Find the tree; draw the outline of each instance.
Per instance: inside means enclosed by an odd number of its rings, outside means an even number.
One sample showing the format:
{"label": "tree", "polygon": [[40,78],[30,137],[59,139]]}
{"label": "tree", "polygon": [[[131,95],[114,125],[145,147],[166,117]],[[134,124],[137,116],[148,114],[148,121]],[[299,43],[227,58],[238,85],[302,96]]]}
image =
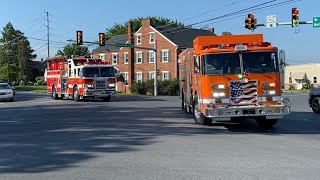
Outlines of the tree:
{"label": "tree", "polygon": [[73,56],[77,57],[75,56],[86,56],[90,55],[90,53],[87,46],[80,46],[75,43],[71,44],[69,44],[64,47],[62,51],[60,50],[57,51],[56,55],[59,56],[57,55],[67,56],[69,59],[73,54]]}
{"label": "tree", "polygon": [[223,35],[232,35],[232,33],[228,31],[226,31],[221,34]]}
{"label": "tree", "polygon": [[[151,20],[151,24],[156,27],[158,26],[169,25],[172,27],[177,27],[182,26],[184,25],[176,20],[171,20],[167,18],[159,17],[150,17],[150,16],[145,18],[141,17],[138,17],[132,20],[131,21],[131,22],[133,29],[134,32],[139,31],[137,30],[141,27],[142,21],[142,20],[146,19],[150,19]],[[111,28],[107,28],[106,31],[106,36],[109,37],[116,35],[127,34],[127,28],[128,30],[127,22],[126,22],[122,24],[114,24]]]}
{"label": "tree", "polygon": [[6,76],[6,79],[10,81],[19,81],[21,78],[21,72],[19,67],[23,67],[23,73],[26,74],[31,75],[31,69],[29,65],[32,60],[37,56],[31,53],[35,52],[30,46],[30,44],[28,40],[21,31],[14,29],[13,25],[9,22],[3,29],[2,33],[2,37],[0,39],[0,66],[2,67],[1,72],[1,76]]}

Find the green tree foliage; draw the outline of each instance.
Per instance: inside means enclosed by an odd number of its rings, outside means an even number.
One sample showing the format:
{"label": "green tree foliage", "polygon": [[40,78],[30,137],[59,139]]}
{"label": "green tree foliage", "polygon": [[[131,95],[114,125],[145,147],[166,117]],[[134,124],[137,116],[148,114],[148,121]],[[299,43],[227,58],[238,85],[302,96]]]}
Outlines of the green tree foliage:
{"label": "green tree foliage", "polygon": [[221,34],[223,35],[232,35],[232,33],[228,31],[226,31]]}
{"label": "green tree foliage", "polygon": [[60,50],[57,51],[56,55],[67,56],[69,58],[73,55],[74,57],[79,56],[86,56],[90,55],[90,53],[87,46],[80,46],[75,43],[71,44],[69,44],[64,47],[62,51]]}
{"label": "green tree foliage", "polygon": [[[150,19],[151,20],[151,24],[156,27],[158,26],[169,25],[173,27],[183,26],[184,25],[176,20],[171,20],[167,18],[159,17],[150,17],[150,16],[145,18],[141,17],[138,17],[134,19],[131,20],[132,25],[133,29],[134,32],[139,30],[138,29],[142,26],[141,25],[142,20],[146,19]],[[122,24],[115,23],[111,28],[107,28],[106,31],[106,36],[109,37],[116,35],[127,34],[127,28],[128,30],[127,22],[126,22]]]}
{"label": "green tree foliage", "polygon": [[5,79],[11,81],[17,81],[21,80],[22,74],[27,76],[26,80],[30,80],[32,73],[31,61],[37,57],[33,53],[33,49],[32,49],[28,40],[21,31],[15,29],[11,23],[9,22],[3,29],[2,33],[2,37],[0,39],[0,59],[1,75],[1,79]]}

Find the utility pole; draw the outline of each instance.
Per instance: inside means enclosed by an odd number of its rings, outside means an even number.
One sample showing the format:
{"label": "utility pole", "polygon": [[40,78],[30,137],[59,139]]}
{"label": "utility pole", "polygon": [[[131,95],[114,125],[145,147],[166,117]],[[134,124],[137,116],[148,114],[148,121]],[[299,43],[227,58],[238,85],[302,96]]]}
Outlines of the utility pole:
{"label": "utility pole", "polygon": [[49,41],[50,43],[49,38],[49,14],[47,11],[46,13],[47,27],[46,25],[47,29],[47,55],[48,59],[50,55],[50,49],[49,51],[50,46],[48,45],[50,44]]}
{"label": "utility pole", "polygon": [[157,91],[157,86],[158,88],[157,83],[158,85],[157,80],[157,40],[155,40],[154,45],[154,96],[157,96],[158,92]]}

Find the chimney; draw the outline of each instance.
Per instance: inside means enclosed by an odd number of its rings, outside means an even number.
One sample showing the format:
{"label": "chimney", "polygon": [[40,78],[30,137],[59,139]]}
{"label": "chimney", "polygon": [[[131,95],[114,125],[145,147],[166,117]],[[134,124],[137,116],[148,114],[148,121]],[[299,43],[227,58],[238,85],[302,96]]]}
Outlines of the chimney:
{"label": "chimney", "polygon": [[142,22],[142,27],[149,27],[151,24],[151,19],[147,18],[149,19],[143,19]]}
{"label": "chimney", "polygon": [[[129,48],[128,59],[129,60],[128,65],[129,66],[128,69],[128,84],[130,88],[133,83],[134,83],[135,74],[134,65],[134,48]],[[128,22],[128,44],[134,44],[134,42],[133,29],[132,24],[130,19]],[[129,88],[126,92],[131,92]]]}
{"label": "chimney", "polygon": [[213,28],[209,28],[209,31],[214,34],[214,28],[212,27]]}

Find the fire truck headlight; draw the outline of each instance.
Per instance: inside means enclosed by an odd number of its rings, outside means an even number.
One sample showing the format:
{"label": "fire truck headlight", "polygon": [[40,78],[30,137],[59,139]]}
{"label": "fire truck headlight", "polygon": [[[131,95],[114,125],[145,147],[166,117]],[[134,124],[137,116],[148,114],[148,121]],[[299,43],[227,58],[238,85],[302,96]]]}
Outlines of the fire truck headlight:
{"label": "fire truck headlight", "polygon": [[85,84],[85,87],[88,88],[93,88],[93,84]]}
{"label": "fire truck headlight", "polygon": [[270,96],[275,95],[276,95],[276,91],[274,90],[264,90],[263,93],[265,95],[272,95]]}
{"label": "fire truck headlight", "polygon": [[213,97],[217,98],[218,97],[224,97],[225,95],[225,93],[223,92],[214,92],[213,95]]}
{"label": "fire truck headlight", "polygon": [[225,89],[225,85],[221,84],[213,84],[212,87],[214,89]]}

